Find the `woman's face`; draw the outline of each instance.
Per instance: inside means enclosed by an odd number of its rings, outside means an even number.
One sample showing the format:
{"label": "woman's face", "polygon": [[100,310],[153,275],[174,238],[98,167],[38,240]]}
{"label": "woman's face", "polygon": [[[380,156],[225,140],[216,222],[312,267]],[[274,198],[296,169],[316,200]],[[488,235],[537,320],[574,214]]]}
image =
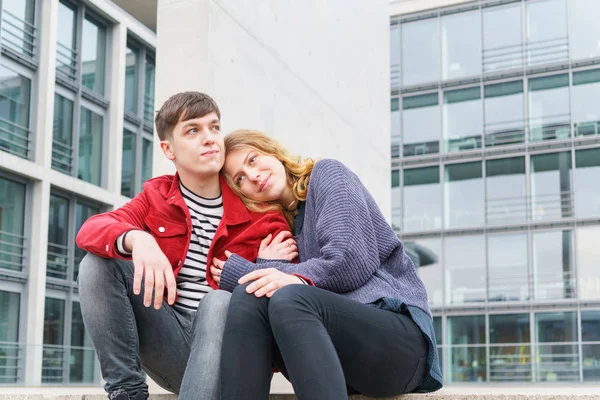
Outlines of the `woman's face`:
{"label": "woman's face", "polygon": [[284,166],[276,157],[258,152],[255,148],[247,148],[239,150],[232,151],[227,154],[224,167],[226,172],[244,195],[253,200],[261,202],[272,201],[281,201],[285,197],[285,193],[288,188],[288,184]]}

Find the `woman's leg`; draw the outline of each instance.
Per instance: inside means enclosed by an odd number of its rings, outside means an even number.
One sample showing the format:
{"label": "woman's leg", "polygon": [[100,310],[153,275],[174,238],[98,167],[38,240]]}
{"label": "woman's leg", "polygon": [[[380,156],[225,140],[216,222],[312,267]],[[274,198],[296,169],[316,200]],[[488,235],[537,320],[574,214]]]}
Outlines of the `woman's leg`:
{"label": "woman's leg", "polygon": [[268,318],[268,308],[269,298],[257,298],[252,294],[245,293],[246,285],[236,287],[232,294],[225,327],[221,357],[221,399],[268,400],[272,371],[272,352],[274,342]]}
{"label": "woman's leg", "polygon": [[347,387],[370,397],[384,397],[402,394],[414,390],[425,372],[428,343],[417,326],[408,315],[378,309],[347,299],[337,294],[306,285],[290,285],[276,291],[268,305],[268,316],[273,333],[298,399],[347,399]]}

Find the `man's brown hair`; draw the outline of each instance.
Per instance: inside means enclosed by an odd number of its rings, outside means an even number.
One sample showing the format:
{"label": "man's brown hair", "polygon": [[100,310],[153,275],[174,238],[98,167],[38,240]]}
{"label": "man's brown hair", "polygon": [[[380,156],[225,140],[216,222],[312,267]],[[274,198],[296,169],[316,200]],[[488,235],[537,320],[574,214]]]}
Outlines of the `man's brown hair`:
{"label": "man's brown hair", "polygon": [[172,136],[174,127],[181,121],[185,121],[196,118],[200,118],[212,112],[213,112],[221,119],[220,111],[215,101],[209,95],[199,92],[189,91],[178,93],[172,96],[162,105],[155,118],[155,123],[158,136],[161,141],[167,140]]}

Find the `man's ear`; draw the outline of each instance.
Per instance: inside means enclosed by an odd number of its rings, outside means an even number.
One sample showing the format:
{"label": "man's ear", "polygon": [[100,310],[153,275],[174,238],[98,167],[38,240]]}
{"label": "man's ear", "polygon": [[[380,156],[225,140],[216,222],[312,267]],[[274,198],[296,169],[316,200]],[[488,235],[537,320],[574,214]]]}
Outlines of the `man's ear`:
{"label": "man's ear", "polygon": [[160,142],[160,146],[166,158],[167,158],[172,161],[175,159],[175,154],[173,151],[171,143],[168,140],[164,140]]}

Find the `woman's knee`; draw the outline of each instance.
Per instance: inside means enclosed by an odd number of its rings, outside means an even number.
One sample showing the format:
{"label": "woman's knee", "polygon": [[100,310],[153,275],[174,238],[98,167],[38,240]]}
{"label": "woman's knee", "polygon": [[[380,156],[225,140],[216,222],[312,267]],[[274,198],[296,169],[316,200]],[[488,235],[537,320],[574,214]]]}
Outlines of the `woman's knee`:
{"label": "woman's knee", "polygon": [[249,284],[239,285],[233,290],[229,304],[229,316],[234,315],[234,318],[253,318],[259,315],[266,315],[266,311],[268,307],[268,299],[265,297],[258,298],[253,294],[246,293],[246,288]]}
{"label": "woman's knee", "polygon": [[269,308],[269,317],[276,320],[279,317],[292,313],[310,311],[315,311],[316,303],[314,300],[314,287],[307,285],[294,284],[283,287],[277,290],[270,299]]}

